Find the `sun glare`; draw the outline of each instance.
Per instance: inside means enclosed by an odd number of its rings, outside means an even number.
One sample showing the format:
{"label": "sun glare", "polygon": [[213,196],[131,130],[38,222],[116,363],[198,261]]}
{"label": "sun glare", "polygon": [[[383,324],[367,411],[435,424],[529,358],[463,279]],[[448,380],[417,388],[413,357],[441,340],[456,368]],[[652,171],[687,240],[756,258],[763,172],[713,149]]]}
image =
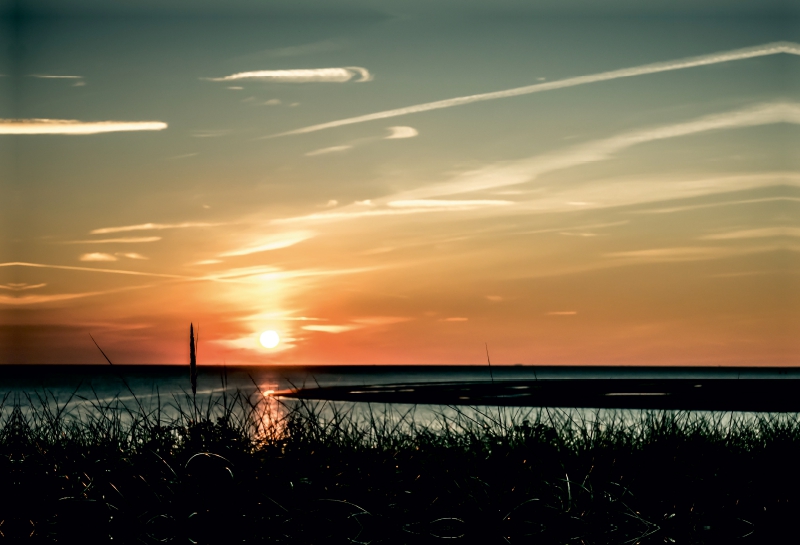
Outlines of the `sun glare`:
{"label": "sun glare", "polygon": [[273,330],[269,330],[263,332],[260,336],[260,343],[263,347],[268,348],[273,348],[277,346],[280,342],[280,338],[277,332]]}

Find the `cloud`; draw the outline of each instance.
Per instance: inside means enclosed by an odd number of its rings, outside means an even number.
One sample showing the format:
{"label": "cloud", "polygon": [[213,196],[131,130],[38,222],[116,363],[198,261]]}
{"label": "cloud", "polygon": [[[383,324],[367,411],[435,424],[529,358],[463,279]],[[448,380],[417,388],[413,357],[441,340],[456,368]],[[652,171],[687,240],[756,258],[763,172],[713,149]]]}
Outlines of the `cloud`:
{"label": "cloud", "polygon": [[26,283],[9,283],[7,284],[0,284],[0,289],[3,289],[13,291],[24,291],[34,289],[38,289],[47,286],[47,284],[43,283],[31,285]]}
{"label": "cloud", "polygon": [[126,121],[112,121],[84,122],[76,120],[42,119],[0,119],[0,134],[31,135],[53,134],[66,135],[87,135],[112,132],[147,131],[159,131],[167,128],[167,123],[156,121],[130,122]]}
{"label": "cloud", "polygon": [[315,269],[283,270],[275,267],[265,266],[254,266],[231,269],[210,274],[200,277],[187,277],[188,279],[195,280],[258,282],[271,281],[309,277],[326,276],[367,272],[376,270],[380,267],[367,267],[344,269]]}
{"label": "cloud", "polygon": [[0,263],[0,267],[18,267],[41,268],[60,270],[65,270],[125,275],[153,277],[188,280],[201,280],[206,279],[188,276],[160,273],[150,273],[135,271],[108,269],[102,269],[86,267],[55,265],[44,264],[24,262],[7,262]]}
{"label": "cloud", "polygon": [[505,90],[459,97],[421,104],[323,123],[273,135],[265,138],[302,134],[353,124],[458,106],[476,102],[506,98],[565,88],[598,82],[716,64],[733,61],[778,54],[800,55],[800,45],[792,42],[775,42],[764,45],[651,64],[588,75],[575,77]]}
{"label": "cloud", "polygon": [[784,245],[771,245],[767,246],[737,248],[727,247],[683,247],[663,248],[621,252],[607,253],[604,257],[617,259],[610,262],[610,266],[617,266],[635,264],[709,260],[748,255],[768,252],[785,251],[800,252],[800,247]]}
{"label": "cloud", "polygon": [[[614,155],[639,144],[718,130],[732,129],[778,123],[800,124],[800,103],[777,102],[757,105],[724,113],[704,116],[686,122],[631,131],[545,154],[508,162],[494,163],[478,169],[461,173],[444,182],[425,186],[379,199],[370,200],[373,209],[366,211],[352,205],[329,212],[272,220],[274,224],[347,220],[368,217],[464,209],[447,203],[470,202],[436,199],[440,197],[471,192],[492,190],[530,182],[544,175],[593,162],[612,159]],[[573,211],[578,206],[585,209],[635,204],[665,199],[668,194],[672,199],[707,194],[712,190],[756,187],[769,177],[774,181],[782,177],[785,183],[799,183],[800,179],[796,173],[788,172],[758,174],[681,182],[671,179],[645,183],[639,178],[628,181],[615,180],[587,187],[556,186],[538,194],[535,200],[514,203],[508,210],[534,212]],[[406,204],[402,206],[388,206],[391,202]],[[507,201],[472,201],[477,202],[511,202]]]}
{"label": "cloud", "polygon": [[151,237],[128,237],[104,239],[77,240],[73,241],[66,241],[65,244],[84,244],[107,243],[142,243],[155,242],[161,240],[163,237],[153,236]]}
{"label": "cloud", "polygon": [[[572,230],[585,229],[599,229],[629,224],[630,220],[623,220],[621,221],[592,224],[583,225],[571,227]],[[553,228],[541,229],[529,231],[524,231],[512,233],[519,235],[544,234],[549,233],[557,233],[562,234],[565,228],[561,227],[555,227]]]}
{"label": "cloud", "polygon": [[492,302],[499,302],[504,300],[505,299],[501,296],[495,295],[489,295],[485,296],[486,299]]}
{"label": "cloud", "polygon": [[[346,207],[340,212],[316,213],[303,216],[284,218],[279,218],[271,221],[270,223],[276,225],[313,222],[325,222],[358,219],[370,217],[393,216],[449,211],[453,212],[479,209],[479,207],[473,206],[441,206],[437,207],[431,206],[422,206],[420,207],[412,207],[392,209],[387,208],[374,210],[350,211],[350,207]],[[357,203],[352,206],[359,206],[363,204]]]}
{"label": "cloud", "polygon": [[390,134],[384,138],[387,139],[402,139],[416,137],[419,133],[415,128],[407,126],[394,126],[392,127],[388,127]]}
{"label": "cloud", "polygon": [[373,317],[365,317],[352,320],[353,322],[358,324],[375,326],[388,325],[411,321],[414,319],[409,317],[385,316],[375,316]]}
{"label": "cloud", "polygon": [[84,76],[70,75],[57,75],[37,74],[33,74],[29,76],[32,77],[42,79],[82,79]]}
{"label": "cloud", "polygon": [[233,250],[221,253],[219,257],[225,257],[242,256],[289,247],[311,238],[316,234],[312,231],[299,231],[295,232],[287,233],[266,236],[259,239],[253,244]]}
{"label": "cloud", "polygon": [[604,254],[605,257],[618,258],[632,258],[637,260],[650,261],[674,261],[693,260],[714,259],[739,253],[729,249],[718,247],[674,247],[672,248],[664,248],[630,251],[616,252]]}
{"label": "cloud", "polygon": [[4,296],[0,295],[0,304],[6,305],[19,306],[55,302],[68,300],[103,294],[107,292],[88,292],[84,293],[61,294],[45,295],[33,295],[17,297]]}
{"label": "cloud", "polygon": [[345,151],[353,148],[353,145],[339,145],[320,149],[308,152],[304,155],[310,157],[320,155]]}
{"label": "cloud", "polygon": [[660,214],[673,213],[714,207],[729,206],[781,201],[794,202],[800,202],[800,198],[786,197],[770,197],[764,198],[728,201],[702,204],[642,210],[631,211],[632,214]]}
{"label": "cloud", "polygon": [[[712,131],[781,123],[800,124],[800,104],[789,102],[777,102],[756,105],[748,108],[704,116],[691,121],[628,132],[604,139],[597,140],[563,150],[507,163],[493,164],[477,170],[464,173],[447,182],[431,185],[407,192],[393,198],[419,199],[492,189],[525,183],[545,174],[592,162],[610,159],[615,154],[640,144]],[[574,207],[576,201],[570,200],[565,203]]]}
{"label": "cloud", "polygon": [[442,319],[438,320],[440,321],[447,322],[465,322],[469,320],[468,318],[464,317],[450,317]]}
{"label": "cloud", "polygon": [[358,77],[354,82],[370,82],[373,78],[367,69],[360,67],[337,67],[335,68],[302,69],[268,70],[242,72],[219,78],[202,78],[212,81],[254,80],[295,83],[316,82],[332,82],[343,83]]}
{"label": "cloud", "polygon": [[113,255],[105,253],[87,253],[83,254],[79,257],[80,261],[105,262],[118,261],[117,257]]}
{"label": "cloud", "polygon": [[70,300],[87,297],[121,292],[152,287],[148,284],[143,285],[129,286],[121,288],[103,291],[41,295],[5,296],[0,295],[0,305],[18,306],[49,303]]}
{"label": "cloud", "polygon": [[340,333],[350,331],[364,327],[360,325],[352,325],[314,325],[302,326],[302,329],[310,331],[314,331],[330,333]]}
{"label": "cloud", "polygon": [[394,208],[455,208],[466,209],[485,206],[499,206],[513,204],[513,201],[499,200],[431,200],[419,199],[417,200],[400,200],[387,202],[387,206]]}
{"label": "cloud", "polygon": [[125,253],[121,252],[115,253],[115,255],[118,256],[124,257],[129,259],[142,260],[148,260],[149,258],[138,253],[132,252]]}
{"label": "cloud", "polygon": [[566,316],[577,315],[577,311],[554,311],[552,312],[545,313],[548,315],[559,316]]}
{"label": "cloud", "polygon": [[[358,201],[349,207],[344,208],[337,212],[317,213],[296,217],[274,219],[270,222],[275,225],[306,222],[319,222],[343,220],[371,217],[402,215],[447,211],[461,211],[474,210],[478,208],[514,204],[510,201],[484,200],[465,200],[461,201],[443,200],[407,200],[391,201],[387,203],[387,208],[372,210],[363,210],[364,206],[376,206],[370,199],[363,201]],[[353,210],[351,207],[357,207],[362,210]]]}
{"label": "cloud", "polygon": [[197,131],[191,134],[192,137],[199,138],[209,138],[225,136],[233,131],[226,129],[219,129],[217,130],[203,130]]}
{"label": "cloud", "polygon": [[153,230],[176,229],[204,227],[211,227],[225,225],[222,223],[188,222],[183,223],[169,224],[148,223],[125,226],[100,228],[90,231],[90,234],[108,234],[133,231],[146,230]]}
{"label": "cloud", "polygon": [[762,228],[736,231],[732,232],[707,235],[700,237],[701,240],[723,240],[744,239],[761,238],[783,236],[800,237],[800,228],[794,227],[787,227],[778,227]]}

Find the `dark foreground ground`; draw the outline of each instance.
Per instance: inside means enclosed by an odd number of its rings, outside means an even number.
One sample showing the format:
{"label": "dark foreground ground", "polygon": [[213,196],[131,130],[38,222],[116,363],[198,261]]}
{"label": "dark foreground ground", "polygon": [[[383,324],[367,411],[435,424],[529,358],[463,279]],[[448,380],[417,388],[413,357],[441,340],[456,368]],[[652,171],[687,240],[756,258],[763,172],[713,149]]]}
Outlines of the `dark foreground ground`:
{"label": "dark foreground ground", "polygon": [[300,401],[284,406],[262,395],[238,394],[195,407],[190,400],[168,407],[98,402],[81,413],[43,397],[33,398],[32,409],[9,403],[2,407],[0,438],[0,541],[11,543],[175,543],[410,544],[414,543],[561,544],[685,543],[689,544],[794,543],[800,502],[800,421],[795,413],[751,415],[658,411],[597,415],[552,409],[523,412],[507,408],[443,413],[439,421],[417,424],[410,413],[373,411],[366,419],[342,407]]}

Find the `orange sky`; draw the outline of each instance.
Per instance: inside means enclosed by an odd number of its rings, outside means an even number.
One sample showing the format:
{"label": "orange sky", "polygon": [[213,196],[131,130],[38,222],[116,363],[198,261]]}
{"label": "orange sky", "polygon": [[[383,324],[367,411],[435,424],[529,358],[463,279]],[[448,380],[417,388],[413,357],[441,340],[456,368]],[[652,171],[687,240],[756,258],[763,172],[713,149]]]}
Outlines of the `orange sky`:
{"label": "orange sky", "polygon": [[[783,23],[741,18],[707,26],[688,20],[597,21],[533,18],[487,22],[478,17],[442,22],[386,15],[349,18],[339,26],[297,19],[188,20],[59,18],[25,21],[14,35],[25,51],[0,58],[0,175],[0,363],[104,363],[88,335],[92,334],[115,363],[186,363],[189,322],[200,326],[199,363],[260,364],[485,364],[485,342],[495,364],[796,365],[800,347],[798,261],[800,178],[796,156],[800,103],[797,95],[798,37]],[[272,350],[257,341],[264,330],[278,331],[282,342]]]}

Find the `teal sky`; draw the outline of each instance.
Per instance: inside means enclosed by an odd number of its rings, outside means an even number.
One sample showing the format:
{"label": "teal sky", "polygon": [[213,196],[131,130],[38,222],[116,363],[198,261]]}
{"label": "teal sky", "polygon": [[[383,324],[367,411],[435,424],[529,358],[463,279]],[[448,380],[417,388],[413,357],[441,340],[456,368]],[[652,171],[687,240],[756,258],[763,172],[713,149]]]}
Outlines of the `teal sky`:
{"label": "teal sky", "polygon": [[[224,14],[212,3],[39,2],[19,2],[0,22],[0,176],[0,362],[100,363],[89,332],[122,363],[179,363],[185,361],[184,331],[190,321],[201,324],[204,363],[481,363],[486,340],[501,363],[584,364],[797,364],[798,347],[798,158],[800,24],[786,3],[655,3],[645,11],[614,1],[601,11],[591,3],[482,3],[371,2],[233,3]],[[277,330],[283,342],[272,350],[258,345],[264,330]],[[524,87],[518,96],[479,96]]]}

